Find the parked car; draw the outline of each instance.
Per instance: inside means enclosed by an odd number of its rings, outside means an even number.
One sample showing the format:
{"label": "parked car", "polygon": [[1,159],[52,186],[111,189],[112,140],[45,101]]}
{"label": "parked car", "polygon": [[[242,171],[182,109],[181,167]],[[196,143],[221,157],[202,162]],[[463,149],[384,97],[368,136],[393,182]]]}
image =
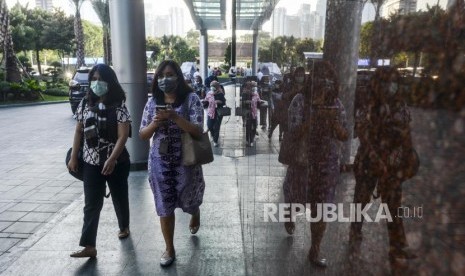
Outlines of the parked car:
{"label": "parked car", "polygon": [[90,71],[90,69],[78,69],[74,74],[70,82],[69,83],[69,99],[71,107],[73,114],[76,112],[77,107],[82,99],[86,94],[89,86],[88,79],[88,75]]}

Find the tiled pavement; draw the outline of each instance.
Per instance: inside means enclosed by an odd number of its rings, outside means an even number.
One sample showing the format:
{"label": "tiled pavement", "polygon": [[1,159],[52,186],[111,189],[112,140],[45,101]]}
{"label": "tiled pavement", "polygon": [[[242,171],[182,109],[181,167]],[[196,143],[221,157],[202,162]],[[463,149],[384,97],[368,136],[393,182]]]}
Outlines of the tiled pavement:
{"label": "tiled pavement", "polygon": [[[189,217],[181,212],[177,212],[176,238],[177,260],[174,266],[164,270],[159,267],[158,260],[163,251],[163,241],[158,220],[154,213],[153,201],[145,172],[130,172],[131,235],[128,240],[120,242],[116,237],[117,226],[110,200],[106,200],[99,229],[98,245],[99,257],[93,260],[75,260],[68,257],[69,253],[77,248],[82,220],[82,187],[66,174],[62,159],[70,142],[73,122],[69,117],[68,105],[40,109],[31,117],[52,123],[62,131],[54,129],[47,133],[42,129],[52,124],[44,123],[40,126],[30,122],[23,115],[31,109],[10,109],[8,113],[0,109],[1,130],[10,138],[0,137],[0,143],[10,145],[0,152],[0,189],[4,189],[0,203],[0,228],[18,230],[18,232],[1,232],[0,250],[5,250],[0,259],[5,275],[65,275],[74,274],[97,275],[312,275],[316,273],[330,275],[384,275],[393,272],[398,274],[425,275],[447,274],[460,275],[465,271],[464,243],[465,227],[463,198],[465,194],[464,143],[464,114],[413,109],[413,138],[421,159],[421,169],[416,177],[404,184],[404,206],[423,206],[424,214],[422,219],[404,219],[410,245],[421,258],[414,261],[392,265],[387,261],[387,236],[385,223],[365,224],[361,257],[350,261],[347,253],[348,223],[329,223],[323,242],[322,254],[329,258],[330,266],[325,270],[316,270],[306,262],[306,254],[310,244],[309,225],[300,216],[294,236],[287,236],[281,223],[263,222],[263,203],[283,201],[282,186],[285,168],[276,161],[279,144],[276,135],[270,143],[261,129],[255,148],[246,148],[243,141],[242,122],[234,117],[223,120],[220,147],[215,149],[215,162],[203,167],[207,186],[202,209],[202,226],[197,236],[191,236],[187,229]],[[42,139],[25,136],[28,150],[19,146],[24,138],[17,135],[17,126],[7,127],[5,118],[22,118],[22,123],[36,131]],[[354,181],[350,174],[344,174],[337,190],[337,202],[350,203],[353,196]],[[227,86],[228,101],[232,107],[234,92]],[[13,190],[9,198],[4,197],[4,191]],[[25,159],[26,155],[41,155],[40,157]],[[10,157],[15,161],[15,165],[10,165]],[[66,194],[73,194],[74,198],[66,198]],[[35,234],[21,233],[25,229]],[[50,118],[43,118],[51,112]]]}

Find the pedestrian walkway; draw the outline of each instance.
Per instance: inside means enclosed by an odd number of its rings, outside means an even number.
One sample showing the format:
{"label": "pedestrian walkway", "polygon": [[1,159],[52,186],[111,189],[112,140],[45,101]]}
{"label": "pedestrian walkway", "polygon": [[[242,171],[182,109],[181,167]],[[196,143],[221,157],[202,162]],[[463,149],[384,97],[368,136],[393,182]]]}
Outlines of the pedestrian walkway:
{"label": "pedestrian walkway", "polygon": [[[423,206],[423,218],[404,219],[410,245],[420,257],[414,261],[392,264],[387,261],[387,235],[385,223],[365,223],[361,258],[350,259],[347,248],[349,223],[329,223],[320,253],[329,259],[329,266],[326,270],[316,269],[307,262],[306,257],[311,242],[309,224],[300,216],[293,236],[288,236],[282,223],[264,222],[264,203],[283,203],[282,184],[286,168],[276,161],[279,144],[276,132],[271,142],[261,128],[254,147],[246,149],[241,119],[233,116],[223,120],[219,148],[214,148],[215,161],[203,167],[206,183],[204,202],[201,208],[201,226],[197,235],[191,235],[188,228],[190,216],[178,211],[176,215],[175,245],[177,252],[177,259],[173,266],[163,269],[159,266],[159,259],[164,250],[164,244],[149,185],[146,172],[130,172],[131,236],[126,240],[118,240],[116,219],[110,199],[106,200],[102,213],[97,241],[98,257],[94,259],[71,259],[69,253],[77,249],[82,223],[83,196],[55,213],[32,234],[8,250],[0,257],[13,256],[3,270],[4,275],[220,275],[311,275],[315,274],[336,275],[388,275],[391,271],[401,274],[446,274],[459,275],[465,271],[465,219],[464,207],[465,185],[464,114],[442,112],[439,118],[444,119],[438,126],[438,112],[413,109],[413,138],[421,160],[420,174],[404,184],[405,191],[404,200],[406,207]],[[36,141],[38,146],[52,150],[53,154],[40,156],[42,160],[59,159],[51,175],[61,169],[62,181],[75,188],[80,184],[68,177],[61,159],[66,149],[66,145],[55,151]],[[348,173],[343,175],[337,189],[336,202],[350,203],[353,197],[354,181],[352,175]],[[1,152],[0,180],[23,179],[19,174],[9,179],[7,177],[15,168],[6,169],[3,161],[9,158]],[[234,111],[233,98],[238,95],[232,86],[226,87],[228,104]],[[29,169],[40,163],[38,158],[31,161]],[[44,171],[43,178],[52,176]]]}

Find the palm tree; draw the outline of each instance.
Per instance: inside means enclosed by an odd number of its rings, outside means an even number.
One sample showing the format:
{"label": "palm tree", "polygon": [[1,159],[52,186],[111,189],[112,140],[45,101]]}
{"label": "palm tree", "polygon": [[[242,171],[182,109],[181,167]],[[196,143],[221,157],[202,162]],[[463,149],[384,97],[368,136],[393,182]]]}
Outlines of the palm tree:
{"label": "palm tree", "polygon": [[6,81],[13,82],[17,82],[21,81],[21,75],[19,70],[17,66],[17,59],[15,55],[11,33],[9,29],[9,15],[8,10],[6,4],[4,0],[0,0],[0,44],[2,45],[4,55],[6,71],[5,77]]}
{"label": "palm tree", "polygon": [[84,36],[82,23],[80,13],[80,9],[82,5],[82,3],[86,0],[69,0],[74,4],[75,8],[74,29],[76,40],[76,52],[77,60],[76,67],[78,68],[82,66],[85,66],[85,61],[84,40]]}
{"label": "palm tree", "polygon": [[104,62],[109,65],[112,63],[111,45],[110,28],[109,4],[109,0],[91,0],[92,5],[102,24],[103,28],[103,38],[104,58]]}

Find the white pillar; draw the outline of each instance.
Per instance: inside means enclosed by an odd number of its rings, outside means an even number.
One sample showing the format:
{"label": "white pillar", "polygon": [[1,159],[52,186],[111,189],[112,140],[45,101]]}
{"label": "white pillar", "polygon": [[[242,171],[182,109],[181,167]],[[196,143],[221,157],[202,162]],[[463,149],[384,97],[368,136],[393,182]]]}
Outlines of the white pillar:
{"label": "white pillar", "polygon": [[132,118],[132,138],[128,139],[127,146],[129,152],[131,156],[132,169],[142,169],[146,168],[148,157],[149,147],[149,143],[140,139],[138,133],[144,106],[147,100],[145,32],[144,7],[143,0],[110,0],[109,6],[111,30],[113,67],[122,86],[127,95],[127,106]]}
{"label": "white pillar", "polygon": [[257,74],[258,66],[258,30],[254,29],[256,30],[253,30],[253,34],[252,53],[252,75],[256,75]]}
{"label": "white pillar", "polygon": [[208,34],[206,29],[202,29],[204,30],[200,30],[199,50],[200,58],[200,74],[202,78],[203,82],[208,76]]}

